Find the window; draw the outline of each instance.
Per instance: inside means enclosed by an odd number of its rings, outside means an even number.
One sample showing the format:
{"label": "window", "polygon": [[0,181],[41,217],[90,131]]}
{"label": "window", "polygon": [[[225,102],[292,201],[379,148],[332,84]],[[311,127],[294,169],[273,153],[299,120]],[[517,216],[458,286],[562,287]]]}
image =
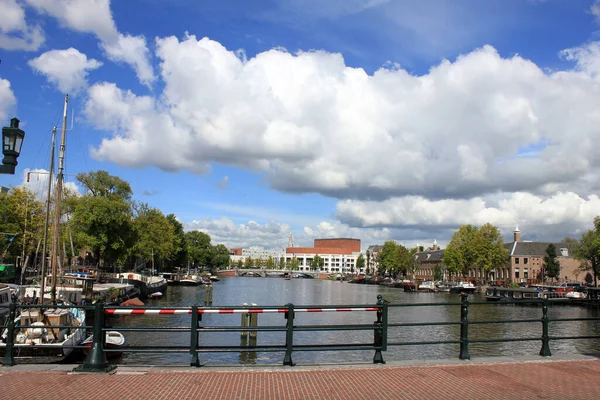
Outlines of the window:
{"label": "window", "polygon": [[515,277],[517,280],[520,276],[519,277],[520,273],[520,271],[517,267],[515,270]]}
{"label": "window", "polygon": [[520,259],[519,258],[515,258],[515,264],[520,264]]}
{"label": "window", "polygon": [[528,264],[528,258],[524,258],[524,264]]}
{"label": "window", "polygon": [[529,268],[525,268],[524,271],[524,278],[527,279],[529,278],[528,269]]}

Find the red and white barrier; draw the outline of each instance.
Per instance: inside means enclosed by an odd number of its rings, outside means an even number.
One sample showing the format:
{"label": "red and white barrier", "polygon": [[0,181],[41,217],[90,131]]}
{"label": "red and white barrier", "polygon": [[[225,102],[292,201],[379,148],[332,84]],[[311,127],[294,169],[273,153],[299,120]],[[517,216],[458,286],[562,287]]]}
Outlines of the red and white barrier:
{"label": "red and white barrier", "polygon": [[[192,308],[182,309],[141,309],[125,308],[113,309],[109,308],[104,310],[107,315],[165,315],[192,314]],[[285,313],[289,311],[287,308],[271,309],[206,309],[198,308],[198,314],[216,314],[265,313]],[[364,311],[378,311],[379,307],[355,307],[351,308],[294,308],[295,313],[302,312],[341,312]]]}

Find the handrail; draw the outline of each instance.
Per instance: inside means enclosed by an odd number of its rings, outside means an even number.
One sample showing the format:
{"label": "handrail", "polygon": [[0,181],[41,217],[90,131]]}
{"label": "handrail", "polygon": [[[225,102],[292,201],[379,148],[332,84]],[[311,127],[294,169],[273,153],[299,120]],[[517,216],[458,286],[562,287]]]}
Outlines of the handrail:
{"label": "handrail", "polygon": [[[198,367],[202,366],[199,355],[203,353],[230,352],[283,352],[283,365],[294,366],[293,354],[300,351],[339,351],[374,350],[373,363],[384,363],[383,354],[389,347],[451,344],[460,346],[458,358],[462,360],[470,360],[469,345],[476,343],[487,343],[541,341],[540,356],[551,357],[550,341],[562,340],[599,339],[600,335],[550,336],[550,322],[587,321],[600,321],[597,317],[577,318],[549,318],[548,307],[552,303],[552,299],[531,299],[516,301],[490,302],[470,302],[467,294],[462,293],[459,302],[441,303],[390,304],[379,294],[376,305],[300,305],[270,306],[176,307],[123,307],[105,306],[101,303],[76,307],[94,314],[94,325],[81,325],[78,329],[94,329],[92,349],[83,363],[76,370],[87,372],[105,372],[114,368],[105,358],[112,350],[104,348],[105,332],[112,330],[127,332],[190,332],[189,345],[153,345],[150,341],[142,346],[127,346],[120,351],[135,353],[190,353],[190,366]],[[469,316],[469,308],[476,306],[496,306],[508,304],[527,304],[542,305],[540,318],[506,320],[472,320]],[[469,327],[504,323],[542,323],[541,335],[530,337],[469,338]],[[460,307],[460,318],[448,321],[402,322],[390,322],[389,313],[395,310],[422,306],[435,307]],[[389,340],[389,329],[422,327],[423,326],[460,326],[460,333],[457,337],[446,340],[397,341]],[[106,327],[105,316],[118,317],[122,315],[163,315],[167,318],[174,315],[191,315],[191,325],[138,327],[131,326]],[[310,313],[314,312],[376,312],[376,320],[372,323],[335,324],[296,324],[297,313]],[[346,331],[372,331],[374,339],[365,343],[296,343],[296,335],[301,332]],[[6,343],[0,344],[0,348],[4,348],[3,365],[8,366],[15,365],[14,351],[23,345],[14,343],[16,329],[35,327],[31,325],[17,326],[14,321],[18,310],[37,308],[75,308],[71,305],[22,305],[10,304],[8,322],[2,327],[6,332]],[[260,313],[284,314],[283,324],[258,326],[250,324],[239,326],[203,324],[203,317],[209,315],[242,315],[242,319]],[[243,339],[241,345],[206,345],[201,338],[207,334],[217,334],[221,332],[241,332],[243,337],[249,335],[250,340]],[[256,332],[280,332],[284,340],[278,344],[256,344]],[[74,348],[84,348],[76,344],[64,347]],[[53,325],[54,329],[67,327]],[[33,348],[37,345],[26,345]]]}

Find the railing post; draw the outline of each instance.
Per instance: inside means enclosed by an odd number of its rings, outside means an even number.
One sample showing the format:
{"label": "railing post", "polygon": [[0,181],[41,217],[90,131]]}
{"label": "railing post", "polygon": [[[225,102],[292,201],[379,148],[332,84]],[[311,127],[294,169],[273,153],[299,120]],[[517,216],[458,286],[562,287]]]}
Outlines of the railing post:
{"label": "railing post", "polygon": [[374,322],[374,341],[375,353],[373,359],[373,363],[378,364],[385,364],[385,362],[382,355],[382,351],[387,350],[387,324],[388,310],[386,302],[383,299],[382,294],[377,296],[378,299],[377,304],[379,308],[377,312],[377,321]]}
{"label": "railing post", "polygon": [[14,337],[15,324],[16,312],[16,303],[9,303],[9,312],[7,326],[7,336],[6,341],[5,354],[3,360],[3,366],[7,367],[14,366],[15,364],[13,353]]}
{"label": "railing post", "polygon": [[542,301],[542,309],[543,315],[541,320],[543,329],[542,336],[542,346],[539,355],[545,357],[551,356],[551,351],[549,345],[550,338],[549,337],[549,328],[548,305],[548,299],[544,298]]}
{"label": "railing post", "polygon": [[104,307],[101,302],[97,302],[95,305],[93,332],[93,340],[92,347],[83,363],[79,366],[73,369],[74,372],[97,373],[107,373],[115,369],[116,366],[108,364],[103,343],[105,342],[104,321]]}
{"label": "railing post", "polygon": [[198,331],[199,319],[198,306],[192,306],[191,325],[190,347],[190,351],[191,357],[190,366],[195,367],[200,367],[199,357],[197,349],[198,345]]}
{"label": "railing post", "polygon": [[286,321],[286,348],[283,363],[284,366],[293,366],[295,365],[292,360],[293,342],[293,329],[295,314],[294,305],[290,303],[287,306],[288,310],[285,314]]}
{"label": "railing post", "polygon": [[469,308],[468,293],[461,293],[461,315],[460,338],[460,352],[459,359],[464,360],[469,360],[470,358],[468,347],[469,342],[468,337],[468,306]]}

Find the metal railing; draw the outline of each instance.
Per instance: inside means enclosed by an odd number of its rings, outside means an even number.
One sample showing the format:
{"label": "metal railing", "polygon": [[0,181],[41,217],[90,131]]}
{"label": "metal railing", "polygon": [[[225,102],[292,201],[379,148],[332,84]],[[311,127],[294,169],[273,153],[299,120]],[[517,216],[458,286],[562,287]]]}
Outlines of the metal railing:
{"label": "metal railing", "polygon": [[[112,350],[105,349],[106,332],[114,329],[124,332],[189,332],[189,345],[160,345],[126,346],[118,351],[137,353],[190,353],[190,366],[201,367],[199,354],[219,352],[284,352],[282,363],[286,366],[294,366],[293,357],[294,352],[313,351],[346,351],[367,350],[374,351],[373,363],[384,363],[383,354],[389,347],[400,346],[455,344],[460,348],[458,358],[462,360],[470,360],[469,345],[475,343],[541,341],[540,356],[551,357],[550,344],[551,340],[586,339],[600,339],[600,335],[562,336],[551,337],[549,328],[550,322],[569,321],[600,321],[599,317],[577,318],[550,318],[548,314],[550,299],[538,299],[496,302],[470,302],[466,294],[460,294],[460,302],[440,303],[390,304],[379,295],[376,305],[334,306],[298,306],[292,305],[262,307],[253,306],[233,307],[112,307],[98,303],[93,306],[78,306],[94,313],[94,325],[79,328],[93,328],[93,344],[85,360],[76,370],[84,372],[106,372],[116,367],[108,363],[106,355]],[[510,320],[469,320],[469,307],[483,305],[492,306],[515,304],[541,305],[541,318]],[[460,320],[443,322],[389,322],[390,310],[424,306],[431,307],[460,307]],[[469,339],[469,329],[470,325],[503,324],[507,323],[541,323],[541,333],[539,337],[508,337],[484,339]],[[418,327],[420,326],[460,326],[460,333],[455,340],[426,341],[388,341],[390,329]],[[191,315],[191,324],[187,326],[151,326],[139,327],[131,326],[107,327],[105,320],[106,315],[147,315]],[[297,314],[305,312],[376,312],[376,319],[373,323],[300,325],[295,322]],[[348,343],[326,344],[315,343],[305,344],[295,343],[297,333],[309,331],[373,331],[373,340],[362,343]],[[255,336],[257,332],[282,332],[284,339],[283,344],[256,344],[256,340],[244,341],[239,345],[210,345],[203,342],[200,336],[212,332],[245,332]],[[261,326],[243,323],[239,326],[227,326],[202,324],[203,316],[213,314],[236,314],[247,315],[272,313],[284,315],[285,325],[267,325]],[[11,304],[6,333],[3,362],[4,366],[15,366],[15,330],[32,327],[14,325],[17,309],[38,308],[42,306],[17,305]],[[83,346],[69,346],[73,348],[83,348]],[[59,308],[72,308],[72,306],[63,306]],[[54,308],[58,306],[43,306]]]}

